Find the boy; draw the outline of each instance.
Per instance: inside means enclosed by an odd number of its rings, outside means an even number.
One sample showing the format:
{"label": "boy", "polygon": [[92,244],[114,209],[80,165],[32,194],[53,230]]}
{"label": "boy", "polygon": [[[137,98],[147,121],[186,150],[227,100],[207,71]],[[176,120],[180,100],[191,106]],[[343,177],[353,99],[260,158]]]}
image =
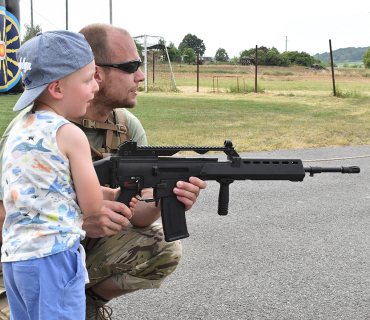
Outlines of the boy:
{"label": "boy", "polygon": [[[66,31],[43,32],[24,44],[17,52],[17,59],[26,89],[14,107],[13,111],[20,111],[33,102],[33,109],[12,129],[4,154],[2,177],[3,185],[3,199],[6,211],[6,217],[3,228],[2,258],[4,277],[12,319],[85,319],[85,282],[86,274],[83,248],[79,244],[86,234],[82,229],[82,219],[95,214],[101,209],[103,199],[117,194],[118,190],[101,188],[91,161],[90,150],[86,136],[79,128],[68,122],[65,117],[82,117],[99,87],[94,79],[95,69],[94,57],[88,44],[82,34]],[[132,216],[136,199],[130,202]]]}

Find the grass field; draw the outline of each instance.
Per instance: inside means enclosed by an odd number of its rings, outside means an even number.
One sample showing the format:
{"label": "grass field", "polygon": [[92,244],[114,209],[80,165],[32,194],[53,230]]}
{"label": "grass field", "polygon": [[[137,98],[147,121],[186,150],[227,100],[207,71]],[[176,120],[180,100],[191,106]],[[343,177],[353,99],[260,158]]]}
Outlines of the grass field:
{"label": "grass field", "polygon": [[[272,68],[266,72],[267,68],[260,68],[258,75],[259,86],[265,89],[263,93],[235,93],[236,78],[219,78],[219,93],[213,93],[213,77],[221,73],[202,73],[200,79],[200,92],[196,91],[196,75],[192,72],[179,72],[174,67],[178,93],[148,93],[140,92],[138,96],[138,104],[132,111],[141,121],[147,133],[149,144],[162,145],[222,145],[225,139],[231,139],[238,151],[248,151],[358,145],[370,145],[370,78],[362,75],[370,70],[341,71],[337,70],[336,83],[343,98],[333,96],[330,72],[315,72],[302,68]],[[4,131],[7,125],[14,115],[11,109],[19,96],[2,96],[0,98],[0,136]],[[247,86],[254,86],[254,76],[250,67],[244,75]],[[275,70],[285,71],[280,73]],[[224,74],[235,74],[230,72]]]}

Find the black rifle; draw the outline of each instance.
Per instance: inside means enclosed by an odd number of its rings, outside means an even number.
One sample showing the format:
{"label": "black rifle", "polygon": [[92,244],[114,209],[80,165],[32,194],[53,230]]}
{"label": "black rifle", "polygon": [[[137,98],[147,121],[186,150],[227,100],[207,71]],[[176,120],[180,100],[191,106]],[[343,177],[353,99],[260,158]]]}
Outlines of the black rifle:
{"label": "black rifle", "polygon": [[[94,166],[101,185],[113,188],[120,187],[121,191],[116,200],[129,206],[130,199],[141,193],[142,189],[153,188],[153,198],[143,200],[147,202],[155,201],[157,206],[161,199],[161,213],[166,242],[188,237],[185,215],[185,209],[184,204],[177,200],[176,195],[172,192],[178,181],[188,181],[191,176],[197,177],[203,180],[217,180],[220,184],[218,215],[227,215],[229,199],[229,184],[237,180],[278,180],[303,181],[306,171],[312,176],[317,173],[326,172],[359,173],[361,169],[357,166],[332,168],[312,167],[304,167],[301,159],[283,159],[241,158],[234,149],[231,140],[226,140],[223,147],[211,147],[203,146],[197,147],[175,146],[137,146],[136,142],[128,140],[118,146],[117,153],[104,159],[94,162]],[[228,161],[220,161],[216,158],[170,157],[178,152],[188,150],[203,154],[212,151],[223,151],[227,156]]]}

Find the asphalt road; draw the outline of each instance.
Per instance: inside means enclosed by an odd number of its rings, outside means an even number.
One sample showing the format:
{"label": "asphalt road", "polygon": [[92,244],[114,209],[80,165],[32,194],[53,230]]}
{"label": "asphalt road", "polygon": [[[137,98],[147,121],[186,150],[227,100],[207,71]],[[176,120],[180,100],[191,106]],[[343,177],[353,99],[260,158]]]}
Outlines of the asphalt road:
{"label": "asphalt road", "polygon": [[[305,163],[305,166],[360,166],[361,174],[344,175],[339,173],[324,173],[305,178],[303,182],[271,181],[254,181],[236,182],[230,186],[230,197],[229,214],[225,216],[217,216],[218,182],[210,182],[193,208],[186,214],[190,237],[183,240],[183,255],[179,266],[173,275],[169,276],[160,289],[142,290],[114,299],[110,303],[114,310],[113,319],[300,319],[350,320],[370,319],[370,225],[369,221],[370,191],[370,158],[352,159]],[[299,158],[304,160],[337,158],[370,155],[370,146],[276,151],[241,154],[242,157],[289,158]]]}

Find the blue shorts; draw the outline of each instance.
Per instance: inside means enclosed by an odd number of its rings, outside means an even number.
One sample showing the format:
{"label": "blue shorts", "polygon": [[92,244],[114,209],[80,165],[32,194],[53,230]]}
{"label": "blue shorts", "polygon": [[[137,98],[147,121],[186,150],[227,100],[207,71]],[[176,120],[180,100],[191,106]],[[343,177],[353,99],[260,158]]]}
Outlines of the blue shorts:
{"label": "blue shorts", "polygon": [[24,261],[10,262],[3,263],[3,272],[5,285],[10,308],[11,319],[36,319],[43,320],[47,319],[70,320],[84,320],[86,307],[85,296],[85,283],[84,270],[80,254],[78,250],[79,246],[78,240],[73,247],[65,251],[52,255],[41,258]]}

